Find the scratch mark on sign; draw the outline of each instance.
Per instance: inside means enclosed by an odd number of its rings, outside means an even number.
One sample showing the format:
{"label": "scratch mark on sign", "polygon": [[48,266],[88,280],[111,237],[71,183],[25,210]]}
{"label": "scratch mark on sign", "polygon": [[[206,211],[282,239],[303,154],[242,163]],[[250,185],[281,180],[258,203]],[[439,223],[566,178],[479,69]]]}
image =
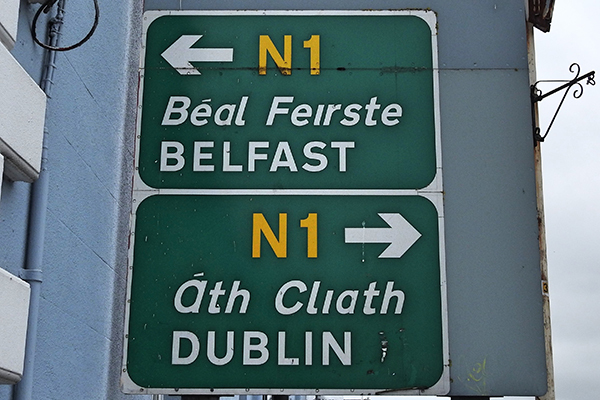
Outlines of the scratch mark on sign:
{"label": "scratch mark on sign", "polygon": [[388,345],[389,343],[383,331],[380,331],[379,334],[380,335],[381,347],[382,354],[381,355],[381,363],[383,363],[386,357],[388,349]]}

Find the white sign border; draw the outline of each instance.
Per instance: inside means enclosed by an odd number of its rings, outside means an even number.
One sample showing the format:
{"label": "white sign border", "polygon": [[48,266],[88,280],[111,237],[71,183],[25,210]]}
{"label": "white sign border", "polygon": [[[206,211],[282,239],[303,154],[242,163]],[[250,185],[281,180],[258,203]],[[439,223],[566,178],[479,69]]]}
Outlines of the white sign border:
{"label": "white sign border", "polygon": [[[450,389],[450,366],[448,332],[446,269],[442,171],[440,107],[439,98],[439,72],[437,36],[437,14],[431,10],[398,10],[207,10],[153,10],[144,12],[140,57],[138,99],[138,110],[136,118],[136,132],[134,166],[132,212],[130,216],[130,237],[128,255],[127,282],[127,298],[126,302],[121,383],[122,391],[127,394],[213,395],[348,395],[352,396],[379,395],[446,395]],[[136,211],[143,200],[154,195],[271,195],[303,195],[322,196],[326,195],[347,196],[423,196],[434,204],[438,213],[439,223],[440,290],[442,306],[442,343],[444,362],[442,375],[436,384],[426,389],[332,389],[229,388],[225,389],[147,388],[137,385],[129,376],[127,368],[128,335],[129,327],[131,291],[133,268],[133,254],[135,239]],[[145,56],[146,42],[148,29],[152,22],[161,17],[171,15],[188,16],[225,16],[248,15],[281,16],[301,15],[306,16],[371,16],[410,15],[419,17],[428,24],[432,33],[432,52],[435,138],[436,156],[436,175],[429,185],[421,189],[335,189],[331,190],[313,189],[156,189],[145,184],[139,174],[139,158],[144,81]]]}

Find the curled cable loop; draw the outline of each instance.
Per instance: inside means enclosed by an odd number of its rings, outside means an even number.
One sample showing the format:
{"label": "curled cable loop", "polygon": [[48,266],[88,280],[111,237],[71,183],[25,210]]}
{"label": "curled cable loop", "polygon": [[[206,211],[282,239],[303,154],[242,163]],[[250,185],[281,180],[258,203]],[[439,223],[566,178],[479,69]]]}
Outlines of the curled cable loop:
{"label": "curled cable loop", "polygon": [[[51,7],[59,0],[47,0],[36,12],[33,19],[31,31],[34,42],[45,49],[53,51],[68,51],[76,48],[82,45],[89,40],[94,33],[97,27],[99,19],[99,9],[98,0],[93,0],[95,11],[94,22],[90,30],[82,40],[72,45],[64,47],[57,47],[46,44],[40,41],[37,37],[36,27],[38,19],[42,12],[46,14],[50,11]],[[59,13],[62,13],[61,5],[59,3]],[[54,18],[54,23],[62,23],[62,21],[58,21]]]}
{"label": "curled cable loop", "polygon": [[50,0],[48,1],[42,5],[43,11],[46,15],[51,9],[51,7],[59,0]]}

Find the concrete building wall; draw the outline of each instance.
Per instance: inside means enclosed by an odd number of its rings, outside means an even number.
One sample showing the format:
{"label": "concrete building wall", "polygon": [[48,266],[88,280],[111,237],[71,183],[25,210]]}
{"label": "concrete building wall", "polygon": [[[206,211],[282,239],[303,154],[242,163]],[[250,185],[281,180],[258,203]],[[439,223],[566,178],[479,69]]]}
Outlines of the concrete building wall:
{"label": "concrete building wall", "polygon": [[[100,17],[97,29],[90,40],[77,49],[58,53],[51,97],[47,102],[48,156],[49,190],[38,335],[35,357],[33,399],[124,399],[119,389],[119,369],[121,354],[124,288],[127,243],[123,240],[128,229],[130,202],[129,177],[132,161],[135,103],[138,33],[140,1],[100,1]],[[17,276],[25,261],[31,184],[4,179],[0,204],[0,266]],[[33,42],[30,31],[33,16],[39,5],[22,0],[20,4],[18,35],[12,54],[36,82],[40,83],[45,52]],[[71,45],[84,37],[94,22],[93,1],[66,1],[61,46]],[[45,22],[57,12],[55,5],[47,16],[42,13],[37,31],[41,40],[45,41]],[[0,386],[0,400],[12,399],[12,386]]]}

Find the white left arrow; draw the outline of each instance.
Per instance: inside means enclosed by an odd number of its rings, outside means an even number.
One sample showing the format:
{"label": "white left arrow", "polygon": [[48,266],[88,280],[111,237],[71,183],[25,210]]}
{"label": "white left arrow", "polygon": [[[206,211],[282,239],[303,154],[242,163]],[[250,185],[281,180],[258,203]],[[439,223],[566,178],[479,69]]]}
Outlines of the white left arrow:
{"label": "white left arrow", "polygon": [[383,219],[389,226],[389,228],[367,228],[363,226],[362,228],[345,228],[345,243],[390,243],[390,245],[380,254],[378,258],[401,258],[405,253],[422,235],[399,213],[378,213],[379,217]]}
{"label": "white left arrow", "polygon": [[161,55],[166,61],[182,75],[202,75],[190,62],[233,62],[233,48],[195,48],[191,47],[204,35],[183,35],[164,51]]}

